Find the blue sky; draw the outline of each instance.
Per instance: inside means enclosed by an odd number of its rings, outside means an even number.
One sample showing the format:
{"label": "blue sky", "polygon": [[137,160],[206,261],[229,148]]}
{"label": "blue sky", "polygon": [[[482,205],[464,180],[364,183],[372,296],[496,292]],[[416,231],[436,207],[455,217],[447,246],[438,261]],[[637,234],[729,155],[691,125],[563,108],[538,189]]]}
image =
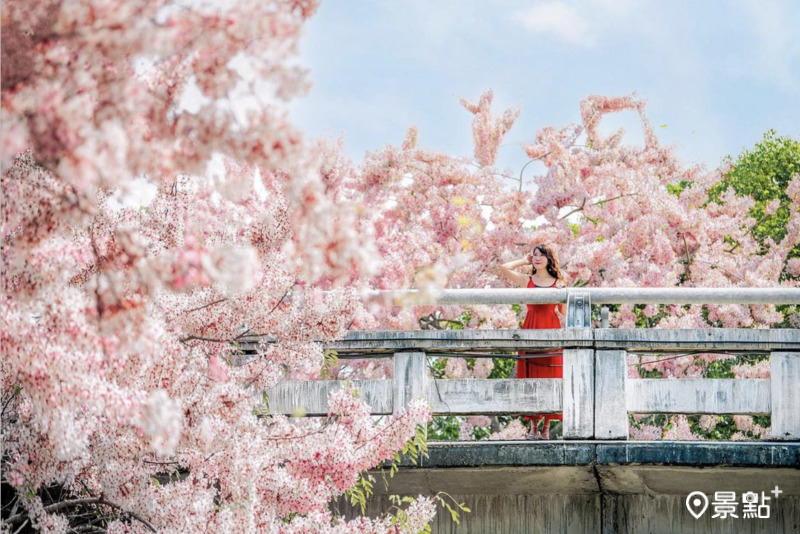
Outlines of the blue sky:
{"label": "blue sky", "polygon": [[[487,88],[495,91],[494,109],[499,113],[508,107],[519,107],[522,113],[499,153],[499,164],[517,173],[527,160],[518,145],[532,141],[538,128],[579,122],[579,100],[591,94],[614,96],[636,93],[647,101],[647,113],[663,144],[675,145],[680,161],[716,167],[726,154],[736,155],[759,140],[768,128],[800,140],[800,3],[796,0],[727,1],[576,0],[513,1],[509,0],[425,0],[381,1],[325,0],[306,28],[299,61],[311,69],[312,88],[308,96],[292,104],[293,120],[311,136],[344,137],[347,153],[358,163],[366,151],[401,143],[408,127],[418,126],[420,145],[458,155],[472,154],[471,115],[458,103],[461,96],[475,102]],[[642,139],[633,114],[621,114],[601,126],[606,132],[624,126],[632,143]]]}

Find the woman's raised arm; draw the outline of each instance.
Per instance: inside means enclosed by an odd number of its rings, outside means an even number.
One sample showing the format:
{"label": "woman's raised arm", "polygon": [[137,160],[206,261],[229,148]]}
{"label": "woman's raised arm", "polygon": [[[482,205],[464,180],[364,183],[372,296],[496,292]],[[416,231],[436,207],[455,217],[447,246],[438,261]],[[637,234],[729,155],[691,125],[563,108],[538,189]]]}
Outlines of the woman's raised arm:
{"label": "woman's raised arm", "polygon": [[501,274],[510,282],[517,287],[527,287],[528,276],[515,271],[514,269],[524,265],[530,265],[531,261],[529,257],[524,258],[503,263],[500,267]]}

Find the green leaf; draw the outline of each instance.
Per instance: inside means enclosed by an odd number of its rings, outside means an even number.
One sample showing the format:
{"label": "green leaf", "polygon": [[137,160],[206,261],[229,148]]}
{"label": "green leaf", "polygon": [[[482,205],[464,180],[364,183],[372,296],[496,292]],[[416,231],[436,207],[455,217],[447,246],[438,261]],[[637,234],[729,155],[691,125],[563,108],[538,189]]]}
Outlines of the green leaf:
{"label": "green leaf", "polygon": [[324,360],[323,365],[321,369],[320,376],[323,378],[332,378],[332,369],[338,365],[338,352],[334,350],[324,350]]}

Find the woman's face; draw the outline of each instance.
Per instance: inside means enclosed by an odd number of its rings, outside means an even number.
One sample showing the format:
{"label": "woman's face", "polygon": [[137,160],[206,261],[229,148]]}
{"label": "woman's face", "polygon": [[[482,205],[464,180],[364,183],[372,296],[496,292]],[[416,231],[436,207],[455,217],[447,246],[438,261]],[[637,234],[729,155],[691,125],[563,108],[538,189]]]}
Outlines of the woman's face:
{"label": "woman's face", "polygon": [[540,269],[545,270],[548,264],[548,259],[538,248],[533,250],[532,255],[532,261],[535,268],[539,271]]}

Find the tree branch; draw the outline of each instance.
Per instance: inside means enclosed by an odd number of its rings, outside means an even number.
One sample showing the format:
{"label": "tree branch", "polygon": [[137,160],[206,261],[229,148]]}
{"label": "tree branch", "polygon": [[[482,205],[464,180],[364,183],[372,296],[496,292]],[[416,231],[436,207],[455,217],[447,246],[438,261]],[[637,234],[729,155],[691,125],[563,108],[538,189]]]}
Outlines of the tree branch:
{"label": "tree branch", "polygon": [[[66,508],[92,504],[101,505],[105,505],[116,509],[138,521],[144,525],[153,532],[157,532],[157,529],[149,522],[134,512],[125,509],[121,506],[108,500],[101,496],[64,501],[46,506],[43,508],[45,512],[51,513]],[[20,513],[6,520],[8,524],[13,524],[26,519],[26,513]]]}
{"label": "tree branch", "polygon": [[220,303],[224,302],[228,300],[227,298],[223,298],[218,300],[193,309],[187,310],[186,313],[191,313],[197,311],[199,311],[217,304]]}
{"label": "tree branch", "polygon": [[[519,178],[518,180],[519,184],[519,192],[522,193],[523,179],[523,173],[525,169],[528,165],[549,155],[553,152],[551,151],[536,158],[530,160],[521,168]],[[513,179],[517,180],[516,178]]]}
{"label": "tree branch", "polygon": [[618,195],[617,197],[613,197],[609,199],[605,199],[597,201],[592,205],[597,205],[619,199],[631,196],[638,196],[639,193],[630,193],[626,194]]}
{"label": "tree branch", "polygon": [[[591,204],[594,206],[606,203],[615,200],[627,197],[634,196],[638,196],[639,193],[626,193],[628,194],[623,194],[607,199],[599,200]],[[584,208],[586,203],[586,199],[585,197],[581,205],[569,213],[559,218],[559,220],[562,220],[577,212],[582,211]]]}
{"label": "tree branch", "polygon": [[230,339],[210,338],[199,336],[187,336],[187,337],[179,339],[179,343],[185,343],[189,341],[203,341],[221,343],[227,343],[231,341]]}
{"label": "tree branch", "polygon": [[14,534],[20,534],[27,524],[28,524],[29,520],[27,518],[22,524],[19,529],[16,530]]}
{"label": "tree branch", "polygon": [[581,211],[585,208],[586,198],[584,198],[582,203],[581,206],[577,207],[566,215],[559,217],[559,221],[567,218],[573,214]]}
{"label": "tree branch", "polygon": [[8,399],[4,404],[2,410],[2,412],[0,412],[0,416],[5,415],[5,412],[8,406],[11,402],[17,395],[16,388],[15,388],[14,392],[10,395]]}

